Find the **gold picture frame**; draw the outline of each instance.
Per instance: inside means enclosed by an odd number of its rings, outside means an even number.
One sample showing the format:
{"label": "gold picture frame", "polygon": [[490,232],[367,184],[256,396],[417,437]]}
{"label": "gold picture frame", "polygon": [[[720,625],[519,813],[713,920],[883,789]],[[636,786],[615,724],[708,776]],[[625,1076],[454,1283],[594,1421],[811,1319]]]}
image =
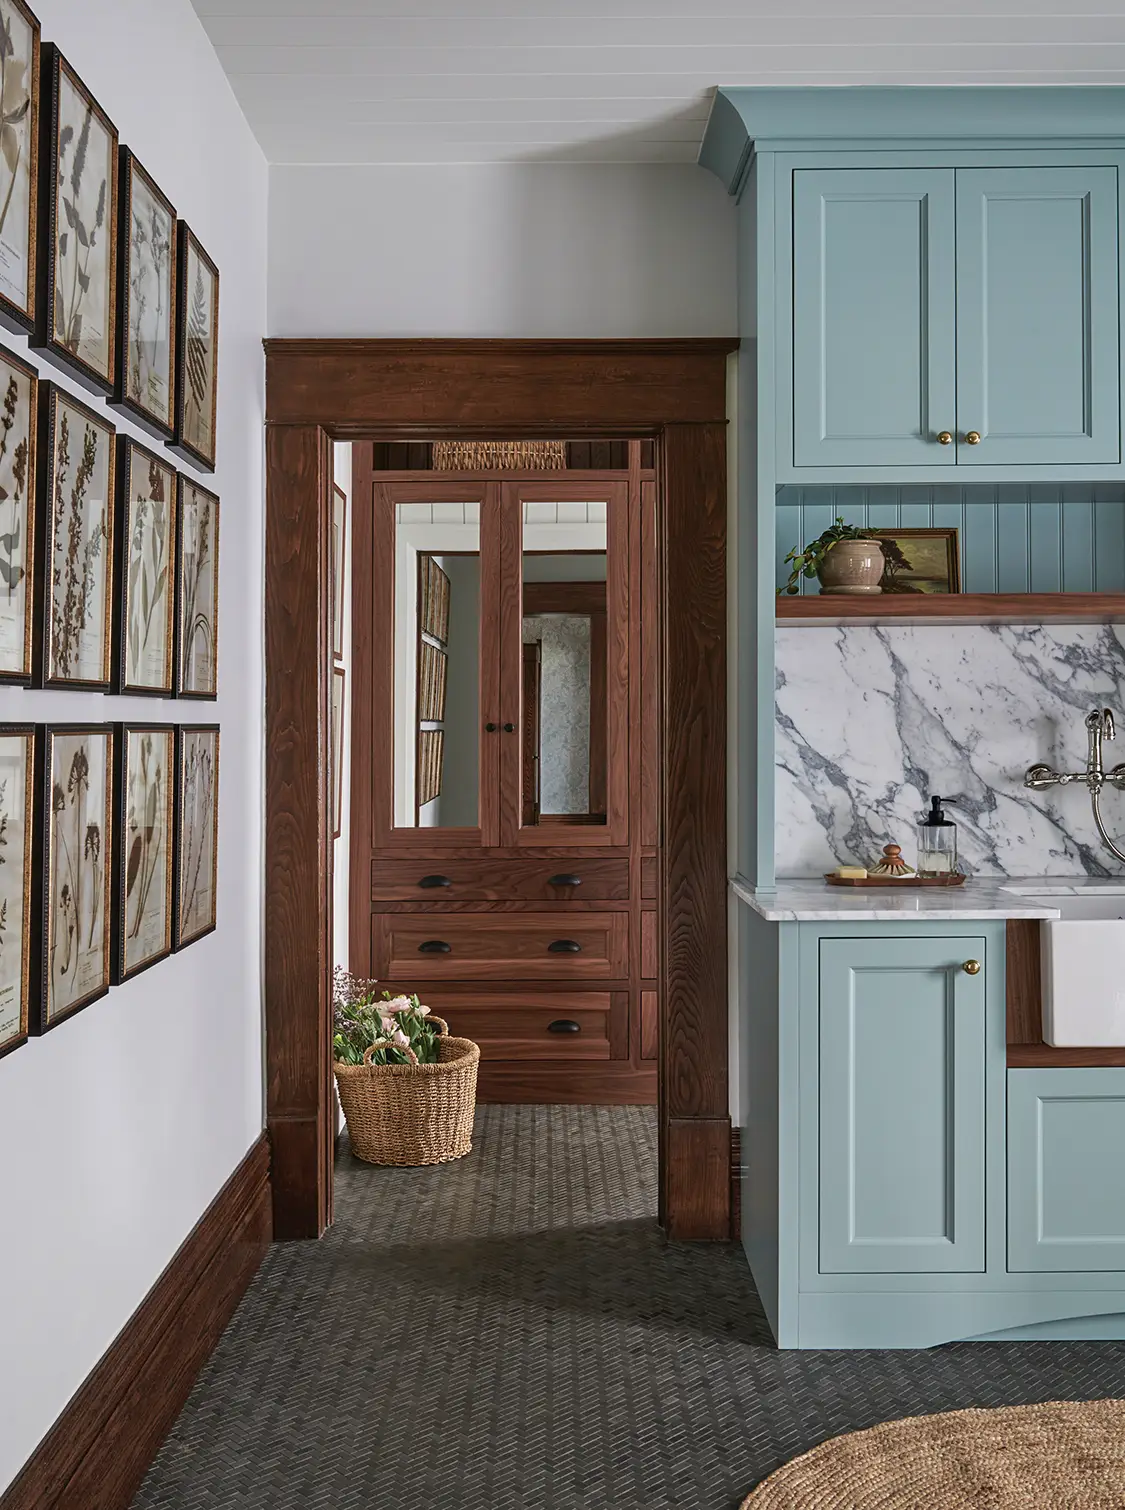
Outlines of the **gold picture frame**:
{"label": "gold picture frame", "polygon": [[944,595],[961,593],[959,530],[954,527],[929,528],[896,527],[872,530],[873,535],[881,541],[893,541],[908,565],[902,567],[890,558],[881,583],[883,593]]}

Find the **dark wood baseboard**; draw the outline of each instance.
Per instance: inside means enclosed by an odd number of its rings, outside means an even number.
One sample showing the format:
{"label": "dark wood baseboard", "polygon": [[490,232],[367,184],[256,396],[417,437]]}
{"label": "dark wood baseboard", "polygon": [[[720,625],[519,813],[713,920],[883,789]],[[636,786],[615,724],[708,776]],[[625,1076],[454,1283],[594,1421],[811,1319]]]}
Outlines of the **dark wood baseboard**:
{"label": "dark wood baseboard", "polygon": [[85,1381],[0,1502],[0,1510],[127,1510],[152,1460],[184,1404],[196,1378],[256,1272],[271,1240],[270,1156],[264,1133],[239,1165],[99,1363]]}
{"label": "dark wood baseboard", "polygon": [[727,1116],[714,1118],[668,1118],[665,1126],[666,1182],[667,1195],[666,1230],[670,1239],[726,1241],[730,1238],[731,1172],[731,1119]]}
{"label": "dark wood baseboard", "polygon": [[742,1176],[741,1141],[741,1131],[739,1127],[731,1126],[731,1155],[730,1236],[732,1241],[741,1241],[741,1180]]}
{"label": "dark wood baseboard", "polygon": [[478,1072],[477,1100],[481,1103],[655,1105],[657,1101],[657,1066],[637,1068],[611,1061],[589,1061],[576,1065],[538,1064],[526,1061],[482,1062]]}

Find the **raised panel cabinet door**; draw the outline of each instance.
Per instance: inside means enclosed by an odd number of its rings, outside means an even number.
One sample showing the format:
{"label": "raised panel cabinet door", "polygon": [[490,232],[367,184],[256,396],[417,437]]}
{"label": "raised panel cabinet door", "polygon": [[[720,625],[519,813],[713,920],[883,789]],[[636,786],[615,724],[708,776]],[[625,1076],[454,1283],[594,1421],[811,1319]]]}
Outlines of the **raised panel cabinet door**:
{"label": "raised panel cabinet door", "polygon": [[1118,172],[1114,166],[957,170],[956,180],[957,226],[958,462],[977,465],[1118,464],[1121,450],[1118,255]]}
{"label": "raised panel cabinet door", "polygon": [[1013,1070],[1008,1072],[1008,1267],[1011,1272],[1062,1271],[1125,1271],[1125,1068],[1054,1068],[1041,1070]]}
{"label": "raised panel cabinet door", "polygon": [[984,938],[824,940],[820,952],[819,1045],[819,1171],[820,1271],[826,1273],[982,1272],[985,1266],[985,970],[970,976],[962,966],[970,958],[986,962]]}
{"label": "raised panel cabinet door", "polygon": [[795,170],[793,177],[793,361],[794,465],[813,467],[857,465],[955,465],[955,274],[954,175],[951,169],[865,169]]}

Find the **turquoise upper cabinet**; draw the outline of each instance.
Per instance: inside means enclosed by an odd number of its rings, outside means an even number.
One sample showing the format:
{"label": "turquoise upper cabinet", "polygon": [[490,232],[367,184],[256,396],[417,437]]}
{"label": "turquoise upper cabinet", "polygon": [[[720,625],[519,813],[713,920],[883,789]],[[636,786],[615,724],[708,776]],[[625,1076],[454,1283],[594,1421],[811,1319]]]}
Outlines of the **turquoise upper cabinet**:
{"label": "turquoise upper cabinet", "polygon": [[1115,166],[801,169],[792,172],[793,276],[793,463],[796,468],[1004,467],[1118,465],[1121,459],[1118,262],[1118,172]]}
{"label": "turquoise upper cabinet", "polygon": [[955,355],[954,174],[949,170],[902,169],[798,170],[793,174],[794,280],[793,337],[795,462],[803,466],[956,464],[956,446],[938,444],[936,435],[956,428]]}
{"label": "turquoise upper cabinet", "polygon": [[985,1267],[985,1104],[986,1012],[985,970],[970,975],[963,967],[968,958],[986,962],[985,938],[858,938],[821,940],[819,1007],[819,1268],[822,1273],[982,1272]]}
{"label": "turquoise upper cabinet", "polygon": [[1118,175],[1114,166],[958,170],[956,176],[957,256],[957,424],[960,437],[976,432],[982,439],[962,457],[978,465],[1116,463],[1120,460],[1121,422],[1119,382]]}

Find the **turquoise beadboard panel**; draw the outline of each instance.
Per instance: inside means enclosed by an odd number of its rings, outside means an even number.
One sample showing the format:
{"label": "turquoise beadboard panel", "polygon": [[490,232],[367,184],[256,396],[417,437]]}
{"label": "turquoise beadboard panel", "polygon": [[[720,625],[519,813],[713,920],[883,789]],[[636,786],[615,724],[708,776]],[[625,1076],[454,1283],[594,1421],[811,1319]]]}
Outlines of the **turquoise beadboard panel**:
{"label": "turquoise beadboard panel", "polygon": [[[846,522],[874,528],[918,527],[955,527],[959,532],[963,590],[970,592],[1125,592],[1125,483],[975,484],[945,484],[780,486],[777,490],[776,541],[779,590],[787,581],[786,553],[814,539],[840,515]],[[802,592],[817,592],[816,580],[802,584]]]}

